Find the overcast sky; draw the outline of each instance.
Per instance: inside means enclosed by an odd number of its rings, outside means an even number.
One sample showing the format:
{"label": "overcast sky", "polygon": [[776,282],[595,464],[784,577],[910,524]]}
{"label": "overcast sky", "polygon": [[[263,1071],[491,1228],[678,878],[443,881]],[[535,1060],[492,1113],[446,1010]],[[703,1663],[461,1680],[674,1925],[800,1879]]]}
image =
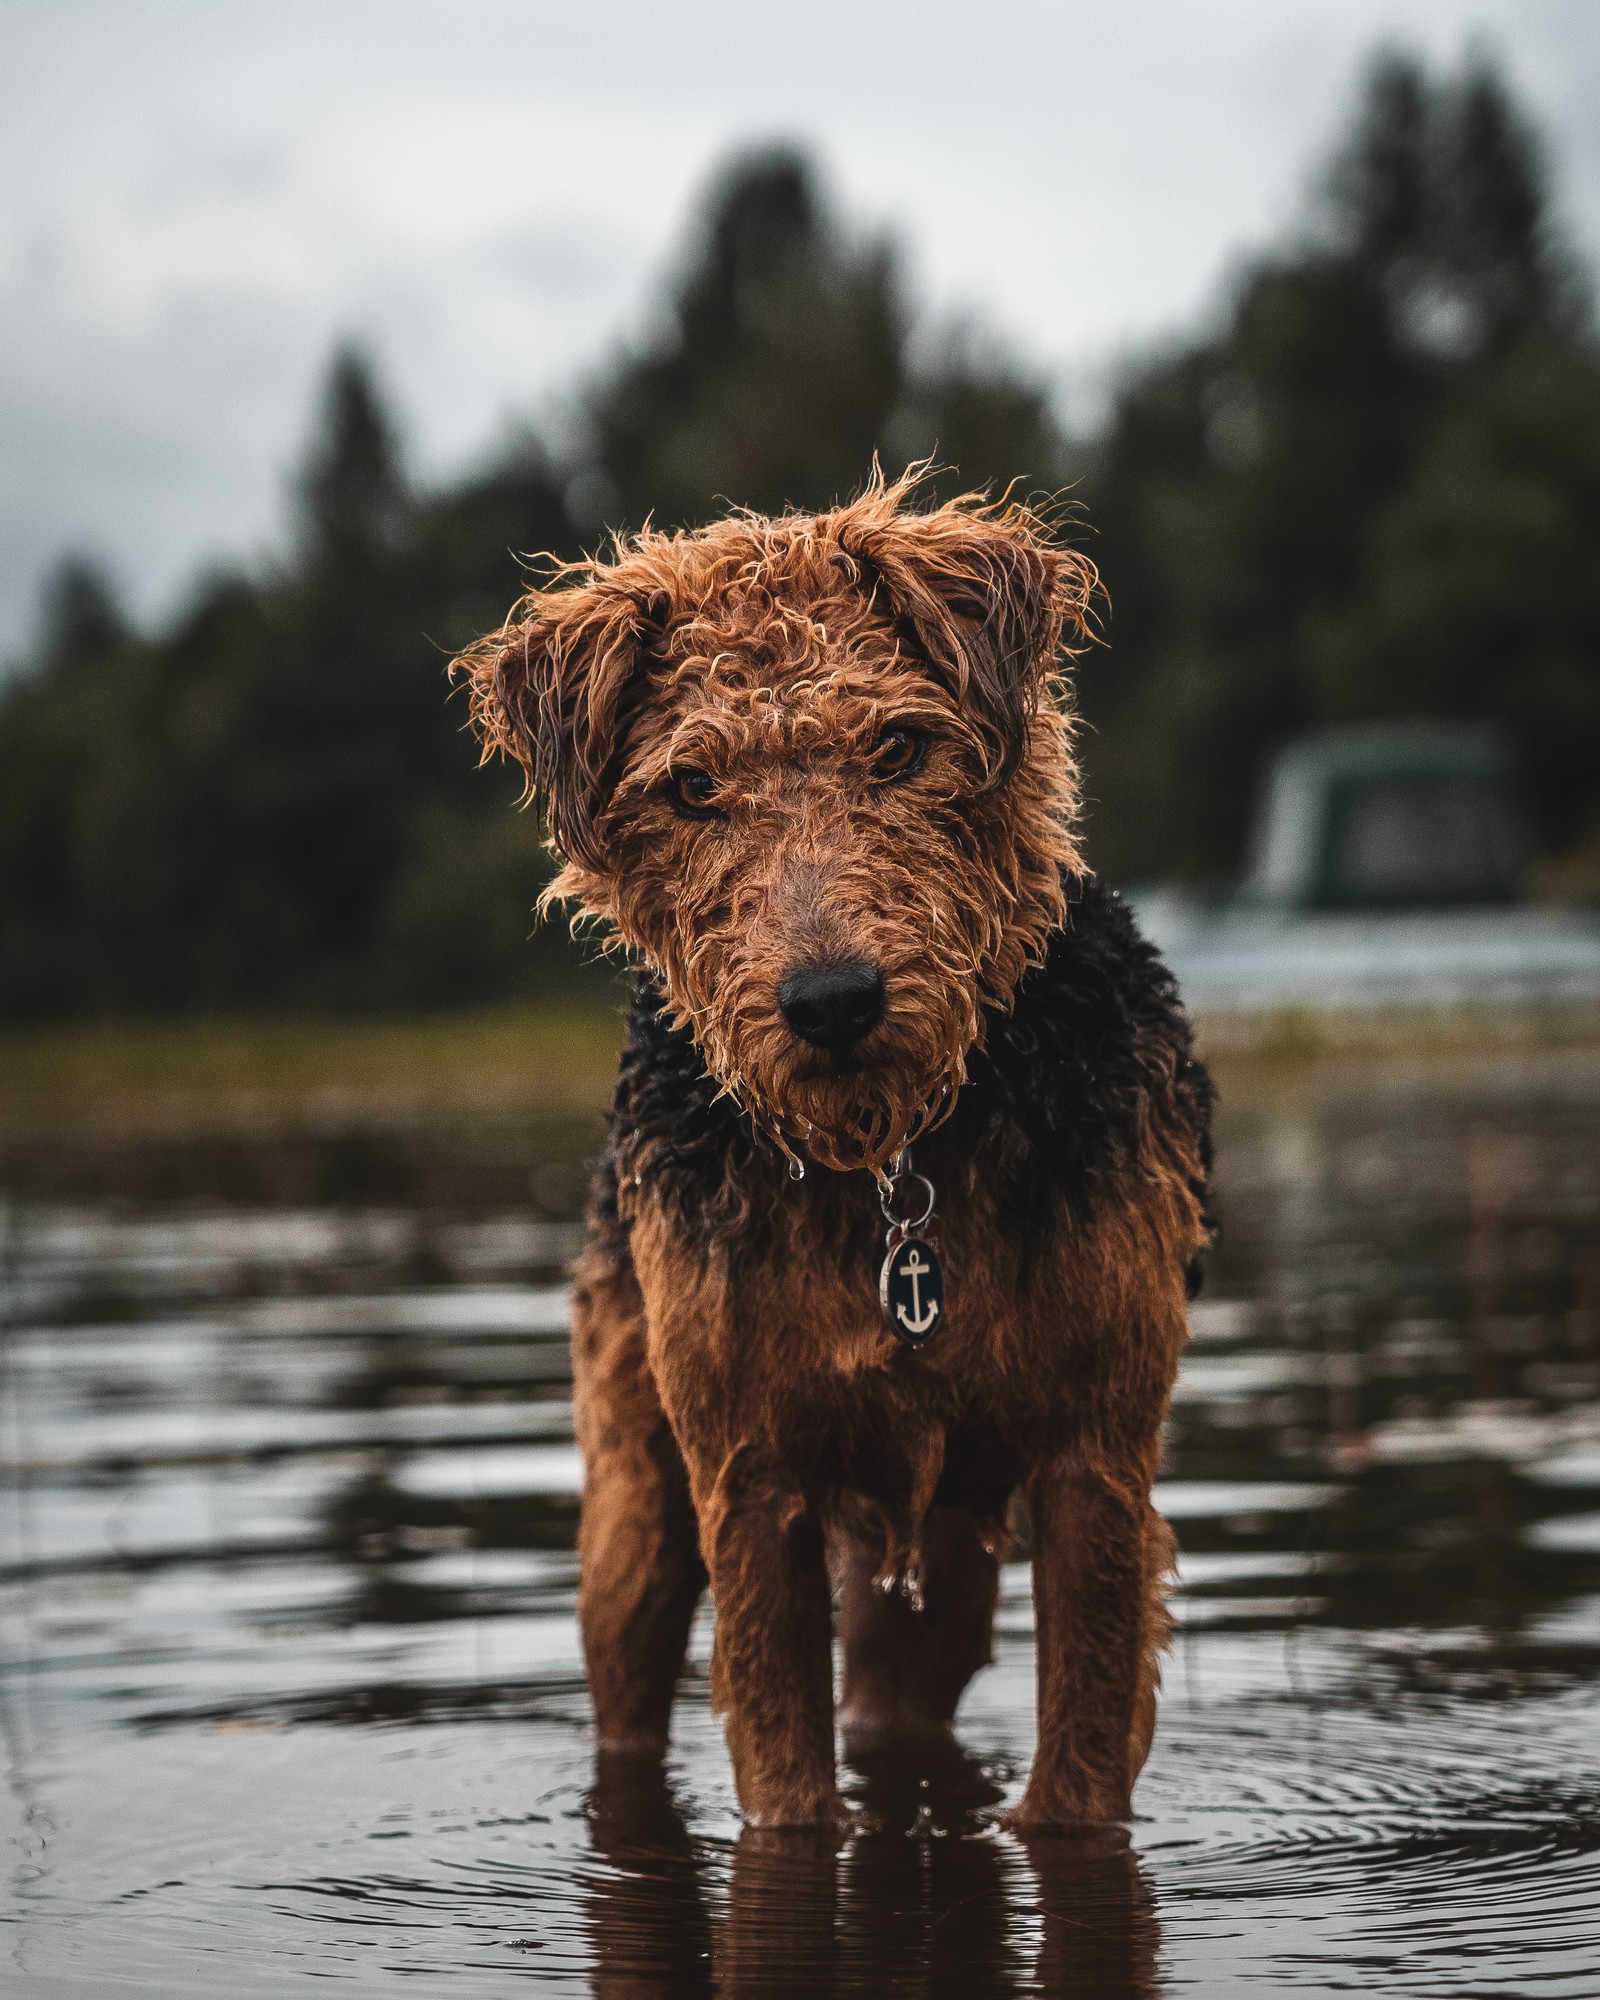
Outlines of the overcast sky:
{"label": "overcast sky", "polygon": [[513,0],[0,0],[0,653],[14,652],[30,628],[42,573],[69,546],[102,556],[141,616],[166,616],[205,562],[271,549],[331,344],[355,335],[375,354],[421,476],[448,476],[553,401],[650,312],[698,191],[730,148],[781,135],[813,146],[847,215],[900,234],[922,305],[979,318],[1087,407],[1115,357],[1194,324],[1215,307],[1238,260],[1292,221],[1348,109],[1363,61],[1384,40],[1454,63],[1475,38],[1497,53],[1549,139],[1561,210],[1591,260],[1600,249],[1600,0],[790,0],[616,0],[564,7]]}

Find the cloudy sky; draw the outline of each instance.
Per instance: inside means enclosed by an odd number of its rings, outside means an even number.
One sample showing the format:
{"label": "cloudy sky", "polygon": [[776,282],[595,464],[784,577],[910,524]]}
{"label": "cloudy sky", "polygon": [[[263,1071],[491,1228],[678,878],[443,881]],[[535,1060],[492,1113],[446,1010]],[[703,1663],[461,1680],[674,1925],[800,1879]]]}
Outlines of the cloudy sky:
{"label": "cloudy sky", "polygon": [[810,0],[588,0],[272,0],[0,0],[0,655],[28,634],[41,576],[66,547],[98,553],[142,616],[165,616],[206,561],[271,549],[331,343],[353,334],[378,357],[419,474],[445,477],[540,411],[649,314],[694,199],[719,160],[738,144],[781,135],[811,144],[847,214],[901,235],[919,301],[994,328],[1086,409],[1116,356],[1180,330],[1214,308],[1238,259],[1293,219],[1348,105],[1363,61],[1384,40],[1454,63],[1474,40],[1497,52],[1548,138],[1568,228],[1592,258],[1600,251],[1600,4],[1595,0]]}

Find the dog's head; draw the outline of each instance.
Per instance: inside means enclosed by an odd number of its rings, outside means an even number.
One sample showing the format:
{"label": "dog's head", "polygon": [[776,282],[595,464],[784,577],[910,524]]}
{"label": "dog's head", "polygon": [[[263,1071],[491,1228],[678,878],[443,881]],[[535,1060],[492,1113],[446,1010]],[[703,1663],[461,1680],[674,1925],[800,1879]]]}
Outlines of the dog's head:
{"label": "dog's head", "polygon": [[1065,641],[1083,634],[1096,576],[1087,560],[1056,545],[1036,513],[971,497],[915,513],[908,481],[818,516],[736,517],[691,534],[645,533],[526,596],[509,623],[462,657],[487,755],[505,752],[522,763],[566,866],[552,887],[659,971],[675,1014],[692,1028],[710,1069],[782,1143],[833,1167],[879,1166],[949,1106],[989,1004],[1004,1004],[1061,913],[1060,868],[1074,864],[1075,773],[1057,677]]}

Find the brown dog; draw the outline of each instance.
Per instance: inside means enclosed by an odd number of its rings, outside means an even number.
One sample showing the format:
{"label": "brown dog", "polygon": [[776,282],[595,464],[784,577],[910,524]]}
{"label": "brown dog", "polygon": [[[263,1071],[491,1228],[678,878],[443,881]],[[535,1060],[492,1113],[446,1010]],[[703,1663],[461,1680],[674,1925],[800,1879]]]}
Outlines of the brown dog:
{"label": "brown dog", "polygon": [[[1016,1825],[1124,1818],[1151,1739],[1171,1539],[1149,1502],[1205,1219],[1210,1091],[1169,978],[1119,902],[1085,871],[1074,837],[1075,775],[1058,676],[1065,642],[1083,635],[1095,574],[1029,510],[969,498],[917,513],[908,480],[821,515],[737,516],[690,535],[643,534],[525,598],[510,623],[463,657],[486,750],[520,759],[566,864],[550,892],[606,926],[643,966],[575,1293],[577,1431],[585,1459],[580,1613],[601,1743],[661,1751],[692,1612],[709,1574],[716,1619],[714,1675],[745,1815],[757,1825],[836,1818],[830,1561],[841,1596],[845,1730],[943,1726],[984,1661],[1014,1494],[1031,1514],[1039,1664],[1039,1749]],[[879,1199],[907,1228],[885,1243]]]}

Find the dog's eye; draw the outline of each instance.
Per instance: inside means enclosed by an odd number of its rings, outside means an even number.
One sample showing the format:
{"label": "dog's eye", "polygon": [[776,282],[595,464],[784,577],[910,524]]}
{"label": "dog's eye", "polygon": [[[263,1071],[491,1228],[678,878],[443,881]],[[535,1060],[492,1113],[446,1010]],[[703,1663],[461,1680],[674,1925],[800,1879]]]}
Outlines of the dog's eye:
{"label": "dog's eye", "polygon": [[880,736],[873,758],[874,773],[881,779],[892,780],[908,777],[921,767],[926,748],[926,739],[918,732],[902,725],[890,725]]}
{"label": "dog's eye", "polygon": [[669,797],[675,811],[689,819],[703,820],[722,816],[715,805],[716,781],[708,772],[690,767],[686,767],[671,773],[668,783]]}

